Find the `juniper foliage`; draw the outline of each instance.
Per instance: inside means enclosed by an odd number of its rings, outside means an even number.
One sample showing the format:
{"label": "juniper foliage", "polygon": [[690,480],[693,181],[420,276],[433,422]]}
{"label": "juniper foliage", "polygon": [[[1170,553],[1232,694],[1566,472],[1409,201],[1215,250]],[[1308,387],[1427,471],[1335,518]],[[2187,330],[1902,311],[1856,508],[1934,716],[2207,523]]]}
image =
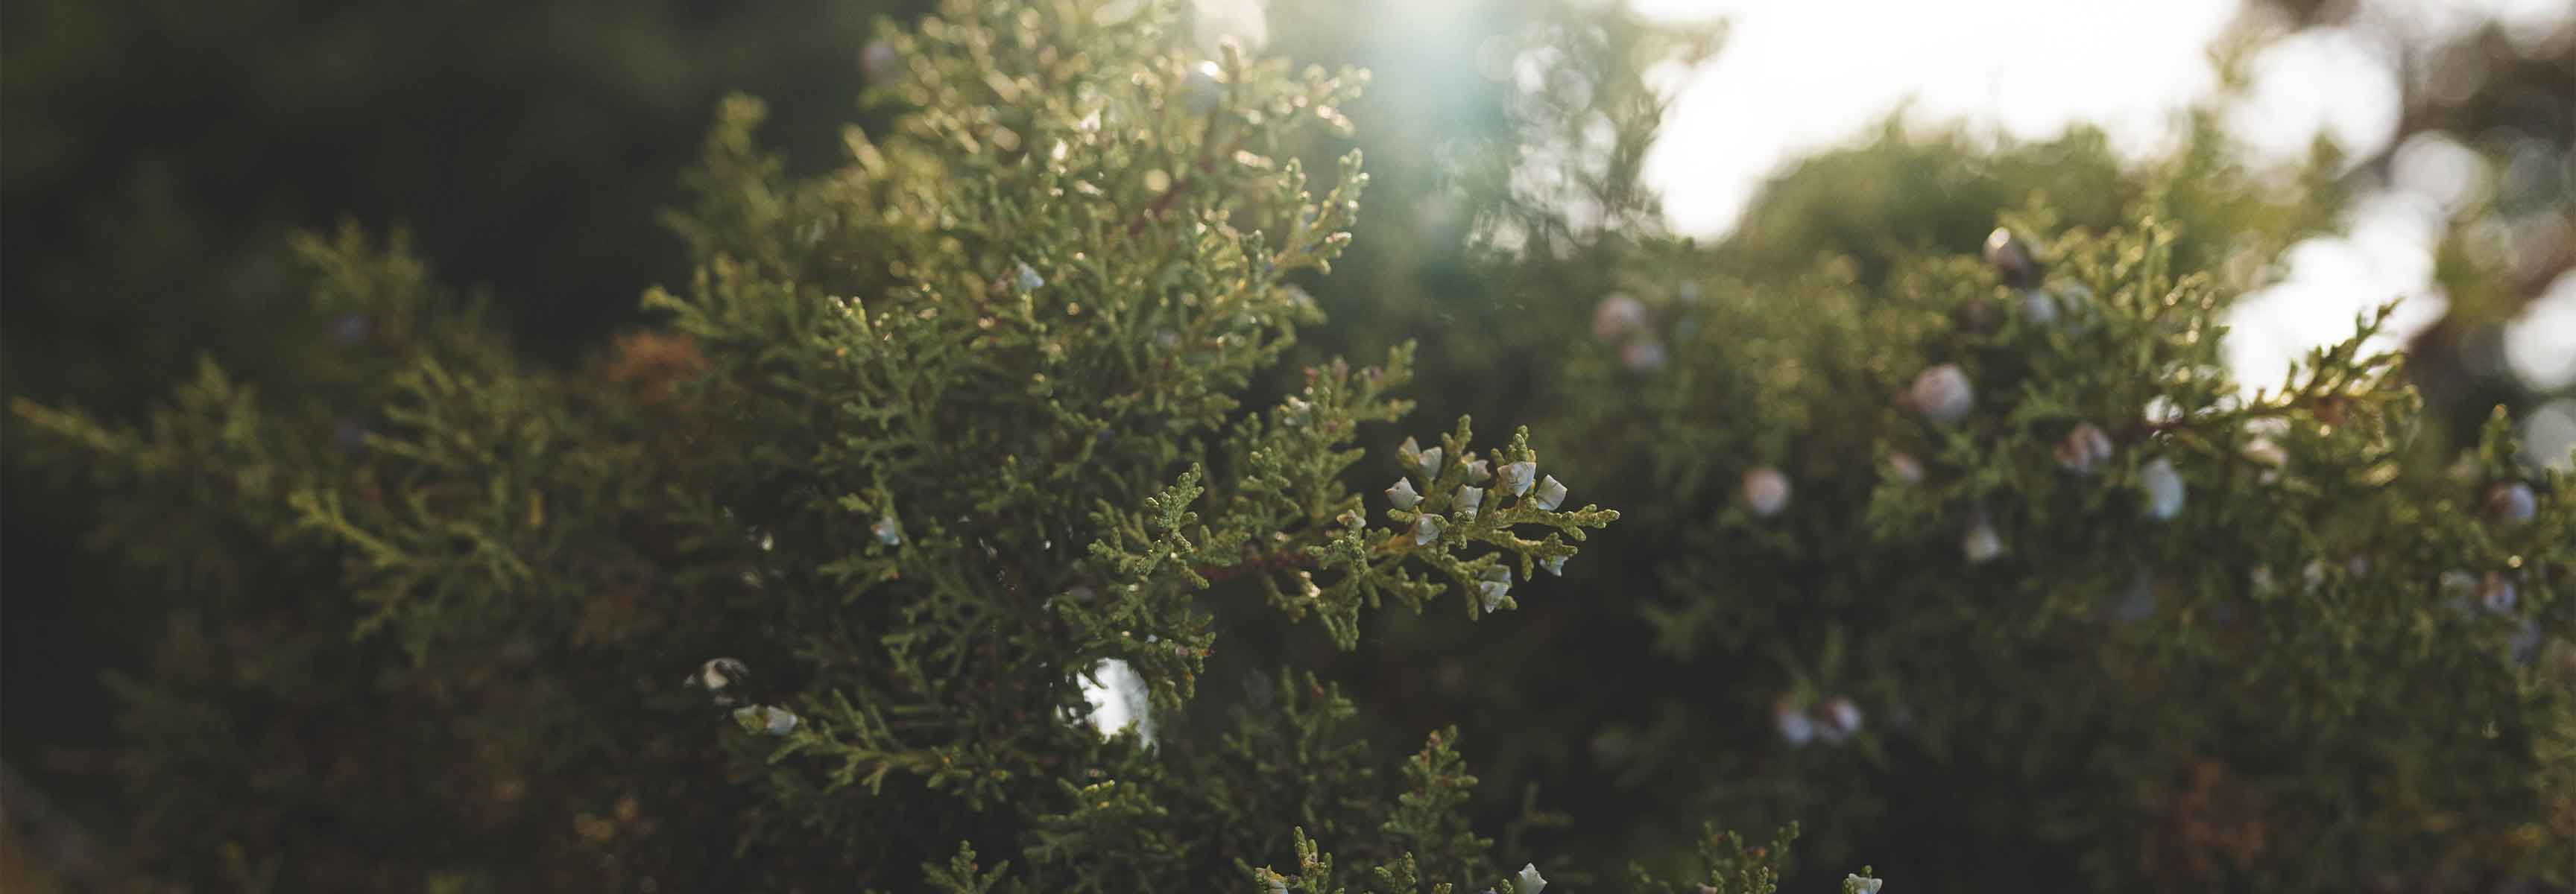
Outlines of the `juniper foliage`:
{"label": "juniper foliage", "polygon": [[[1505,304],[1529,320],[1501,351],[1563,358],[1542,380],[1538,434],[1575,448],[1560,458],[1627,512],[1607,556],[1572,573],[1585,609],[1554,615],[1531,651],[1585,660],[1511,666],[1449,696],[1462,716],[1585,733],[1478,755],[1490,779],[1550,781],[1578,819],[1615,810],[1617,832],[1576,822],[1570,848],[1637,855],[1671,872],[1699,815],[1745,825],[1802,820],[1813,864],[1897,867],[1898,878],[1959,890],[2083,884],[2104,890],[2483,890],[2516,878],[2565,879],[2555,857],[2576,834],[2564,762],[2575,673],[2564,595],[2572,538],[2563,516],[2495,508],[2563,503],[2565,476],[2521,460],[2500,417],[2463,440],[2422,407],[2405,359],[2377,348],[2383,315],[2257,394],[2230,381],[2220,361],[2232,304],[2279,278],[2282,249],[2333,224],[2343,202],[2331,143],[2291,170],[2249,170],[2221,127],[2223,97],[2191,112],[2183,144],[2143,163],[2120,159],[2097,130],[2032,144],[1890,122],[1868,143],[1805,160],[1768,185],[1725,241],[1704,245],[1636,225],[1585,232],[1540,220],[1498,230],[1561,235],[1514,251]],[[1614,101],[1557,110],[1625,143],[1651,137],[1659,109]],[[1928,369],[1948,364],[1966,389],[1958,420],[1936,424],[1905,400]],[[1979,250],[1999,222],[2024,260],[2006,265]],[[1423,636],[1399,647],[1428,662],[1457,642]],[[2089,427],[2100,452],[2069,469],[2068,444]],[[1581,198],[1601,208],[1643,202],[1597,186]],[[1609,659],[1649,642],[1654,658]],[[1974,562],[1970,539],[2002,555]]]}
{"label": "juniper foliage", "polygon": [[[366,321],[338,382],[273,401],[236,387],[212,364],[144,431],[21,401],[15,409],[128,496],[134,521],[105,535],[146,562],[171,533],[144,520],[179,518],[340,573],[305,600],[312,624],[344,619],[353,641],[226,649],[198,678],[129,681],[128,732],[151,743],[134,777],[177,846],[154,865],[180,878],[380,887],[426,878],[468,888],[520,877],[790,887],[828,878],[887,888],[1161,890],[1230,877],[1289,854],[1287,834],[1306,825],[1352,851],[1470,881],[1488,860],[1446,792],[1472,783],[1437,736],[1400,792],[1376,783],[1368,752],[1336,730],[1351,704],[1308,677],[1208,731],[1172,721],[1105,737],[1090,725],[1083,680],[1120,667],[1142,679],[1156,716],[1187,711],[1222,618],[1258,627],[1313,617],[1347,649],[1367,607],[1456,604],[1466,620],[1515,606],[1511,591],[1618,514],[1494,488],[1493,467],[1538,460],[1525,434],[1481,452],[1466,419],[1400,469],[1430,496],[1400,508],[1373,504],[1344,487],[1365,425],[1403,419],[1410,348],[1363,368],[1328,362],[1272,407],[1245,407],[1242,395],[1318,313],[1287,276],[1330,269],[1367,183],[1354,153],[1318,188],[1290,152],[1337,127],[1360,78],[1232,53],[1202,61],[1167,32],[1168,7],[1109,22],[1087,6],[956,3],[911,31],[881,29],[901,76],[874,97],[897,111],[886,134],[850,132],[844,169],[796,180],[757,148],[758,102],[731,101],[709,139],[693,205],[672,218],[700,264],[692,283],[645,297],[668,320],[570,375],[526,365],[395,241],[378,248],[354,230],[304,247],[317,272],[313,312]],[[234,772],[263,761],[237,750],[279,736],[320,736],[375,761],[316,758],[284,777]],[[309,806],[370,821],[317,832],[286,812],[229,814],[205,799]],[[403,832],[341,791],[296,790],[323,772],[407,806]],[[232,728],[251,702],[280,712],[272,730]],[[1015,858],[987,873],[961,842]],[[207,614],[260,610],[250,592]]]}
{"label": "juniper foliage", "polygon": [[[887,74],[839,169],[803,178],[760,146],[761,103],[727,102],[673,225],[697,275],[645,299],[660,321],[569,372],[532,363],[394,238],[346,232],[297,244],[313,284],[304,323],[336,342],[282,394],[259,394],[211,363],[139,427],[19,400],[30,462],[91,477],[108,547],[176,593],[158,666],[119,676],[136,865],[153,879],[197,887],[455,890],[656,886],[908,890],[1519,890],[1542,869],[1568,888],[1613,878],[1653,891],[1876,890],[1861,858],[1922,889],[2466,890],[2521,876],[2569,883],[2552,848],[2576,837],[2576,650],[2567,581],[2576,546],[2567,475],[2519,465],[2501,423],[2460,456],[2431,434],[2400,359],[2347,341],[2270,390],[2242,392],[2218,363],[2228,305],[2269,278],[2279,249],[2332,221],[2331,151],[2285,182],[2237,169],[2205,109],[2182,150],[2137,167],[2093,134],[1998,148],[1887,131],[1778,180],[1724,244],[1666,237],[1635,175],[1663,108],[1643,73],[1709,52],[1717,35],[1542,5],[1506,47],[1562,49],[1567,76],[1502,96],[1518,144],[1470,147],[1439,175],[1406,172],[1395,225],[1360,228],[1356,74],[1187,48],[1173,4],[952,3],[913,30],[884,25],[862,56]],[[1433,677],[1490,638],[1469,685],[1433,682],[1447,717],[1405,729],[1404,687],[1344,689],[1290,635]],[[1496,446],[1408,425],[1410,396],[1531,425]],[[1421,300],[1423,256],[1491,296],[1464,316]],[[1133,681],[1144,722],[1103,735],[1094,700]],[[1401,762],[1370,744],[1391,726],[1425,744]],[[1275,674],[1219,661],[1225,652],[1288,656]],[[1701,820],[1784,831],[1756,847]],[[1978,255],[1997,218],[2017,240]]]}
{"label": "juniper foliage", "polygon": [[[1591,433],[1575,468],[1635,469],[1612,493],[1644,493],[1617,548],[1652,556],[1643,611],[1672,674],[1768,682],[1664,697],[1611,732],[1613,765],[1674,813],[1800,817],[1834,857],[1930,808],[1980,849],[2039,847],[2100,888],[2472,890],[2517,877],[2561,878],[2574,815],[2559,760],[2576,723],[2576,647],[2566,593],[2576,542],[2566,473],[2519,463],[2502,409],[2466,451],[2449,450],[2395,356],[2370,347],[2389,311],[2363,317],[2352,339],[2312,352],[2284,382],[2242,389],[2222,364],[2225,310],[2261,272],[2229,271],[2228,258],[2281,244],[2275,229],[2191,231],[2159,211],[2172,195],[2146,195],[2112,232],[2060,227],[2045,207],[2009,215],[1986,256],[1878,247],[1883,273],[1843,255],[1788,272],[1748,270],[1722,249],[1615,282],[1641,310],[1602,313],[1611,324],[1560,368],[1570,418],[1542,428]],[[1641,338],[1669,341],[1670,367],[1640,367],[1623,348]],[[1786,487],[1757,494],[1753,473],[1779,474]]]}

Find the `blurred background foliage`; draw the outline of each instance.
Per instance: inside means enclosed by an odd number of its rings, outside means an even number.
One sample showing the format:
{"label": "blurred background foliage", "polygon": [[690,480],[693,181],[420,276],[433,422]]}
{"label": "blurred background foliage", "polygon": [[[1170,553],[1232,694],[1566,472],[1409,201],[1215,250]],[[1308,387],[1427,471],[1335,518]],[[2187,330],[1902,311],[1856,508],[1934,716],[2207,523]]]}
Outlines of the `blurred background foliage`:
{"label": "blurred background foliage", "polygon": [[[28,2],[0,5],[0,196],[8,237],[0,247],[0,388],[40,401],[76,403],[128,421],[209,357],[247,386],[287,388],[359,377],[328,350],[336,321],[315,318],[306,296],[318,283],[289,243],[295,231],[328,231],[344,220],[403,231],[444,281],[471,284],[531,360],[562,365],[601,348],[613,328],[639,320],[637,297],[649,284],[683,282],[689,271],[681,243],[657,218],[683,196],[680,181],[725,94],[754,91],[779,112],[767,137],[816,166],[831,160],[863,83],[855,53],[877,15],[917,16],[928,2],[615,2],[418,4],[386,2]],[[119,796],[117,710],[102,673],[116,667],[144,677],[203,673],[207,638],[242,648],[293,646],[285,631],[343,626],[354,620],[329,567],[270,568],[241,531],[210,531],[213,548],[169,573],[139,573],[76,545],[108,519],[77,490],[14,462],[7,464],[0,669],[13,819],[52,816],[35,837],[79,870],[124,864],[126,835],[142,855],[208,803],[178,800],[160,817]],[[295,740],[246,730],[272,750],[253,762],[314,769]],[[208,700],[209,721],[297,708]],[[336,679],[307,693],[309,700],[364,696]],[[25,431],[13,422],[0,435],[0,448],[23,457]],[[80,827],[108,833],[104,846],[64,839]],[[198,629],[197,617],[255,619]],[[411,733],[434,734],[445,722],[427,718]],[[185,520],[121,519],[136,525],[185,525]]]}
{"label": "blurred background foliage", "polygon": [[[2355,199],[2390,187],[2398,152],[2427,138],[2455,141],[2478,159],[2482,196],[2457,212],[2438,262],[2448,315],[2416,338],[2410,373],[2461,443],[2498,403],[2519,414],[2561,395],[2534,394],[2501,363],[2502,328],[2576,264],[2576,38],[2516,42],[2493,26],[2426,35],[2349,3],[2262,0],[2241,28],[2240,53],[2309,29],[2365,29],[2397,49],[2405,100],[2396,138],[2366,158],[2325,145],[2296,170],[2238,171],[2213,105],[2192,114],[2179,150],[2144,162],[2120,157],[2090,129],[2034,143],[1896,122],[1782,170],[1723,241],[1704,245],[1666,231],[1639,167],[1667,105],[1648,73],[1724,52],[1724,26],[1674,26],[1588,0],[1484,0],[1415,5],[1318,0],[1268,9],[1266,47],[1301,63],[1361,65],[1374,73],[1349,142],[1311,146],[1308,169],[1362,148],[1374,182],[1352,250],[1310,288],[1332,320],[1302,333],[1297,360],[1376,355],[1403,338],[1421,341],[1420,418],[1532,419],[1599,488],[1576,499],[1644,509],[1604,544],[1630,560],[1589,563],[1565,599],[1534,599],[1514,624],[1471,627],[1389,613],[1366,648],[1343,655],[1311,629],[1274,637],[1230,635],[1215,661],[1239,670],[1300,663],[1343,682],[1380,745],[1408,743],[1430,728],[1546,730],[1547,735],[1474,735],[1461,748],[1480,777],[1479,825],[1571,853],[1657,862],[1689,852],[1701,803],[1667,803],[1636,754],[1690,755],[1674,692],[1634,681],[1778,672],[1770,653],[1710,665],[1651,648],[1674,586],[1653,565],[1696,548],[1687,505],[1657,517],[1659,487],[1579,403],[1619,381],[1618,361],[1584,344],[1597,299],[1623,288],[1666,308],[1687,281],[1786,286],[1824,270],[1875,290],[1917,255],[1973,252],[1999,215],[2045,207],[2063,230],[2112,231],[2149,203],[2192,223],[2175,246],[2182,265],[2224,270],[2235,288],[2266,282],[2281,247],[2332,227]],[[131,421],[204,355],[253,389],[352,379],[327,350],[338,321],[314,318],[302,297],[316,286],[288,237],[349,221],[403,232],[440,281],[464,285],[533,362],[564,365],[604,352],[648,285],[685,282],[686,258],[658,213],[683,201],[682,181],[722,95],[742,91],[767,101],[764,139],[804,172],[837,162],[839,128],[858,123],[869,21],[919,15],[927,2],[630,0],[450,4],[17,0],[0,9],[0,227],[0,390]],[[10,873],[90,874],[166,845],[192,814],[234,805],[141,798],[119,771],[136,730],[120,731],[107,672],[183,678],[208,646],[288,648],[303,630],[344,630],[355,621],[328,568],[288,565],[231,530],[172,540],[229,545],[148,576],[79,549],[83,531],[191,521],[108,517],[78,487],[7,463],[0,668]],[[294,727],[300,703],[368,697],[326,663],[288,699],[247,706],[209,695],[266,755],[207,755],[204,768],[266,763],[324,780],[407,779],[321,858],[476,852],[491,842],[413,838],[439,779],[332,766],[336,735],[468,743],[439,713],[375,706],[413,727],[359,732]],[[1925,855],[1922,818],[1808,830],[1825,867],[1855,855],[1945,868],[2013,864],[1997,887],[2039,886],[2078,867],[2037,833],[1981,825],[1971,850]],[[1741,829],[1818,810],[1814,796],[1755,791],[1728,805]],[[1916,788],[1888,779],[1889,796],[1952,797],[1992,780],[1966,777]],[[346,793],[315,790],[272,822],[305,823]],[[275,871],[243,855],[239,879]],[[0,449],[25,449],[13,424]]]}
{"label": "blurred background foliage", "polygon": [[[567,3],[75,2],[33,1],[0,6],[0,189],[9,237],[0,247],[0,289],[7,321],[0,376],[11,393],[132,419],[205,355],[251,386],[308,380],[332,321],[313,319],[304,296],[312,285],[288,244],[294,231],[328,231],[344,220],[403,230],[444,281],[473,285],[531,358],[561,364],[599,348],[612,328],[639,320],[637,297],[649,284],[685,281],[688,264],[657,214],[681,199],[680,170],[694,162],[718,101],[732,91],[760,93],[777,113],[768,138],[817,165],[832,159],[841,126],[857,119],[857,52],[875,15],[917,15],[928,3],[571,2]],[[156,618],[169,581],[120,581],[112,567],[66,565],[76,538],[95,521],[61,489],[9,465],[6,683],[14,710],[50,722],[9,724],[11,747],[104,742],[107,709],[94,669],[134,665],[162,636]]]}
{"label": "blurred background foliage", "polygon": [[[2504,328],[2576,267],[2576,38],[2562,17],[2554,30],[2517,27],[2476,4],[2397,4],[2331,0],[2255,0],[2248,31],[2274,41],[2321,34],[2345,35],[2377,48],[2390,68],[2398,93],[2394,133],[2384,144],[2346,162],[2338,185],[2352,195],[2393,191],[2405,177],[2408,164],[2463,153],[2472,187],[2437,251],[2435,277],[2448,303],[2443,318],[2414,336],[2409,345],[2413,379],[2454,430],[2473,428],[2498,403],[2526,412],[2554,395],[2537,392],[2505,366]],[[2565,397],[2570,386],[2559,382],[2554,396]]]}

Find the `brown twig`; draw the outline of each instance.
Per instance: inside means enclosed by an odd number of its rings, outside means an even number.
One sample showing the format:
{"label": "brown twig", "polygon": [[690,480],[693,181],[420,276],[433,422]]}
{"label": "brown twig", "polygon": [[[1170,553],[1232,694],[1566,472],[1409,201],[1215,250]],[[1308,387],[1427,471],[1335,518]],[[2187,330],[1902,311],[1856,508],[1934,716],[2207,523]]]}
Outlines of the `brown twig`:
{"label": "brown twig", "polygon": [[1213,566],[1193,569],[1193,571],[1212,585],[1221,582],[1256,573],[1265,573],[1309,566],[1311,560],[1302,553],[1291,551],[1260,556],[1245,562],[1227,566]]}
{"label": "brown twig", "polygon": [[1233,155],[1250,135],[1249,131],[1236,137],[1221,154],[1210,154],[1209,149],[1214,145],[1221,119],[1211,118],[1207,131],[1200,142],[1199,155],[1147,209],[1128,226],[1128,235],[1132,236],[1140,233],[1147,224],[1170,210],[1184,194],[1192,188],[1198,180],[1212,174],[1217,158]]}
{"label": "brown twig", "polygon": [[2195,416],[2187,414],[2175,419],[2161,422],[2140,421],[2124,428],[2116,437],[2123,442],[2135,442],[2143,439],[2194,430],[2209,425],[2283,417],[2302,409],[2313,409],[2329,424],[2340,423],[2343,404],[2350,399],[2340,394],[2300,395],[2279,404],[2241,408],[2229,411]]}

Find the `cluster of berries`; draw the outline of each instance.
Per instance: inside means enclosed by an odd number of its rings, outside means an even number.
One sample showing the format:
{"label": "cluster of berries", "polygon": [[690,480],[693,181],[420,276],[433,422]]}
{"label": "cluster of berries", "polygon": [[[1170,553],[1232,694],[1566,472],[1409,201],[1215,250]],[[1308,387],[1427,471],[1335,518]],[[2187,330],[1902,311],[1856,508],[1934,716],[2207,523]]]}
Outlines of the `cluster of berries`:
{"label": "cluster of berries", "polygon": [[[1473,521],[1481,511],[1487,493],[1487,485],[1538,509],[1551,512],[1562,505],[1568,493],[1566,486],[1552,475],[1540,476],[1535,462],[1526,460],[1506,464],[1496,471],[1487,459],[1464,462],[1464,480],[1448,498],[1445,515],[1421,509],[1426,498],[1407,475],[1383,491],[1396,509],[1415,512],[1411,537],[1417,547],[1437,542],[1452,522]],[[1426,482],[1438,481],[1449,462],[1442,447],[1421,448],[1416,439],[1408,437],[1398,448],[1398,458],[1408,470],[1417,470]],[[1494,612],[1509,606],[1505,599],[1512,585],[1510,570],[1499,563],[1484,569],[1476,583],[1483,611]],[[1564,556],[1554,556],[1541,561],[1540,566],[1556,576],[1563,573]]]}

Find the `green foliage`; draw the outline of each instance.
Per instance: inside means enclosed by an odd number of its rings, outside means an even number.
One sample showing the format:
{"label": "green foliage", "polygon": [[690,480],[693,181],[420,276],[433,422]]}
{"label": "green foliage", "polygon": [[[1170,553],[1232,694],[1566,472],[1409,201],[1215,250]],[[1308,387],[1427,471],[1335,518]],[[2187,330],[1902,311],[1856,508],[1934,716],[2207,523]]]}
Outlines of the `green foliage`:
{"label": "green foliage", "polygon": [[[1222,617],[1315,613],[1345,650],[1357,642],[1359,611],[1390,596],[1415,609],[1457,591],[1470,619],[1517,604],[1503,593],[1617,513],[1538,506],[1527,481],[1473,505],[1492,463],[1536,460],[1525,434],[1480,460],[1463,419],[1423,478],[1439,495],[1373,524],[1343,483],[1362,424],[1399,420],[1410,349],[1366,370],[1329,362],[1269,409],[1247,410],[1243,395],[1318,312],[1285,278],[1330,268],[1366,184],[1352,155],[1319,197],[1289,149],[1340,119],[1357,79],[1228,53],[1202,66],[1174,48],[1167,9],[1108,24],[1077,3],[1032,10],[958,2],[914,32],[881,30],[904,75],[875,94],[895,110],[882,136],[850,131],[846,168],[799,180],[756,148],[757,102],[728,104],[679,227],[702,265],[688,288],[646,296],[670,321],[570,375],[522,365],[397,244],[380,253],[353,235],[305,247],[318,282],[313,313],[362,315],[393,351],[350,377],[355,399],[318,393],[271,405],[233,388],[213,367],[149,433],[22,401],[19,412],[107,471],[214,489],[193,509],[338,564],[354,618],[351,661],[383,696],[451,704],[495,744],[453,763],[506,778],[421,802],[423,813],[478,840],[545,828],[522,870],[444,862],[497,852],[475,843],[425,855],[447,878],[605,867],[609,880],[780,885],[822,873],[905,888],[889,868],[922,865],[928,883],[968,891],[997,883],[957,841],[1013,848],[1026,883],[1047,890],[1161,890],[1285,852],[1281,831],[1303,822],[1387,856],[1415,846],[1445,872],[1476,860],[1451,799],[1400,809],[1372,784],[1363,747],[1335,729],[1354,709],[1311,677],[1203,739],[1185,722],[1104,738],[1089,728],[1080,679],[1115,665],[1143,677],[1155,711],[1184,720]],[[138,735],[241,739],[188,695],[131,686]],[[247,836],[278,848],[294,829],[214,822],[165,867],[183,874]],[[280,865],[303,883],[391,886],[414,869],[388,861],[346,877],[323,872],[330,844]],[[707,695],[658,683],[725,654],[746,656],[748,672],[696,675]],[[362,435],[317,438],[344,403],[375,407]],[[551,790],[534,815],[509,815],[539,774]],[[330,722],[366,722],[376,707],[329,704]],[[388,666],[366,656],[388,639],[409,658]],[[388,753],[442,767],[433,753],[388,743]],[[135,487],[136,503],[166,510],[168,496]],[[545,823],[547,812],[583,803],[572,823]]]}
{"label": "green foliage", "polygon": [[972,845],[961,845],[958,852],[946,867],[926,863],[923,869],[925,880],[936,889],[954,894],[984,894],[1005,889],[998,883],[1010,867],[1007,862],[1000,863],[988,872],[981,872]]}
{"label": "green foliage", "polygon": [[[1657,599],[1643,607],[1676,674],[1777,680],[1729,693],[1717,716],[1666,710],[1625,738],[1651,743],[1625,760],[1680,812],[1792,814],[1828,831],[1822,853],[1846,858],[1849,830],[1928,801],[1980,836],[2078,854],[2092,884],[2324,889],[2368,877],[2449,890],[2489,872],[2547,873],[2565,793],[2538,778],[2549,736],[2571,716],[2567,671],[2537,653],[2568,649],[2567,575],[2576,533],[2563,499],[2524,520],[2493,509],[2499,488],[2563,495],[2566,473],[2517,467],[2501,415],[2466,457],[2442,452],[2395,357],[2366,350],[2386,311],[2276,385],[2242,392],[2219,362],[2228,275],[2188,261],[2165,225],[2128,233],[2071,234],[2040,247],[2045,280],[2009,287],[1991,264],[1942,254],[1903,254],[1875,281],[1844,264],[1758,282],[1682,273],[1697,298],[1667,289],[1645,301],[1654,336],[1673,340],[1670,369],[1624,369],[1613,341],[1568,359],[1562,405],[1583,410],[1561,428],[1596,433],[1575,465],[1637,468],[1664,499],[1629,501],[1655,562]],[[1811,727],[1831,729],[1830,696],[1849,699],[1873,720],[1844,747],[1796,749]],[[1767,751],[1820,769],[1770,790],[1736,781]],[[1962,372],[1959,419],[1939,419],[1922,378],[1941,364]],[[1747,476],[1764,469],[1786,476],[1785,509],[1760,509]],[[1793,747],[1747,743],[1737,729],[1776,714]],[[1731,738],[1744,756],[1711,761],[1704,742]]]}
{"label": "green foliage", "polygon": [[[2551,847],[2576,837],[2576,511],[2567,474],[2519,466],[2501,415],[2463,455],[2432,434],[2402,358],[2368,349],[2384,313],[2274,387],[2240,389],[2220,363],[2229,303],[2276,275],[2271,258],[2335,217],[2330,152],[2292,173],[2242,170],[2206,110],[2171,156],[2124,163],[2096,133],[2002,146],[1897,130],[1791,169],[1721,244],[1666,238],[1635,175],[1663,108],[1645,73],[1711,52],[1717,35],[1545,2],[1483,27],[1499,52],[1558,60],[1542,86],[1473,88],[1502,129],[1402,156],[1432,125],[1358,92],[1361,76],[1185,42],[1177,4],[952,3],[911,29],[883,23],[863,52],[884,72],[834,168],[807,175],[764,147],[762,102],[726,101],[671,225],[694,274],[643,299],[656,322],[567,370],[529,361],[474,303],[436,287],[403,239],[305,238],[298,332],[361,324],[283,388],[252,389],[213,361],[140,425],[22,398],[26,468],[75,471],[99,494],[97,546],[172,583],[156,663],[117,675],[136,874],[176,886],[365,889],[615,888],[1020,891],[1537,892],[1542,861],[1571,889],[1624,862],[1638,891],[1875,890],[1875,865],[1922,889],[2463,890],[2518,876],[2569,882]],[[2018,234],[2030,263],[1969,255],[1998,219]],[[1512,419],[1510,439],[1478,447],[1469,416]],[[1319,54],[1333,32],[1311,21],[1282,40]],[[1451,431],[1403,437],[1420,399]],[[1704,821],[1784,831],[1757,847]],[[1362,175],[1356,142],[1405,176]],[[1132,723],[1104,725],[1133,677]],[[1433,731],[1410,759],[1378,749]]]}
{"label": "green foliage", "polygon": [[[1779,868],[1791,858],[1791,845],[1798,835],[1798,827],[1794,823],[1777,831],[1769,845],[1748,846],[1740,835],[1731,831],[1721,831],[1712,824],[1705,827],[1697,847],[1699,860],[1705,867],[1705,882],[1688,889],[1703,894],[1773,894],[1778,891]],[[1675,884],[1653,880],[1643,869],[1631,869],[1635,873],[1634,890],[1673,893],[1687,890]],[[1847,881],[1843,889],[1844,894],[1863,894]]]}
{"label": "green foliage", "polygon": [[1409,868],[1426,864],[1434,877],[1467,878],[1485,874],[1480,858],[1491,842],[1476,836],[1460,814],[1477,779],[1465,773],[1454,747],[1456,729],[1432,733],[1421,752],[1404,766],[1408,791],[1399,796],[1394,810],[1384,824],[1385,831],[1407,845]]}

